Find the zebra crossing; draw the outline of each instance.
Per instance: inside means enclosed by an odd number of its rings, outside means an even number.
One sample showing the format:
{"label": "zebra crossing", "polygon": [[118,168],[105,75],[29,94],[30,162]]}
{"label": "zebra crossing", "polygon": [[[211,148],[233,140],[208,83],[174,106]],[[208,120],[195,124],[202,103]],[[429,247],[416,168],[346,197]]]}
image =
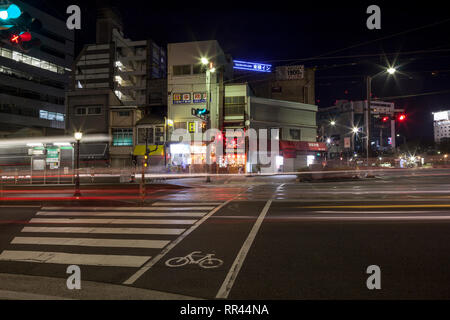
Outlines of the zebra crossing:
{"label": "zebra crossing", "polygon": [[147,207],[42,207],[21,231],[17,236],[12,239],[7,249],[0,253],[0,262],[20,262],[46,264],[58,264],[112,267],[128,267],[139,268],[160,252],[167,246],[174,241],[203,217],[222,203],[216,202],[157,202]]}

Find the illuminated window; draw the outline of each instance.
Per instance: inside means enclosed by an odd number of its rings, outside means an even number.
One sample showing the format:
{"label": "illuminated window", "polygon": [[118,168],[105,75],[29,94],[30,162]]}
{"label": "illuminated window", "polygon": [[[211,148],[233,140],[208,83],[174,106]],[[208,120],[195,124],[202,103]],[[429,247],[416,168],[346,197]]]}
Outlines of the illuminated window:
{"label": "illuminated window", "polygon": [[[19,52],[8,50],[10,49],[0,48],[0,55],[6,58],[12,59],[18,62],[24,63],[36,67],[60,74],[64,74],[66,69],[50,62],[38,59]],[[67,69],[69,71],[71,69]]]}
{"label": "illuminated window", "polygon": [[133,146],[133,129],[131,128],[113,128],[112,130],[113,142],[113,146]]}

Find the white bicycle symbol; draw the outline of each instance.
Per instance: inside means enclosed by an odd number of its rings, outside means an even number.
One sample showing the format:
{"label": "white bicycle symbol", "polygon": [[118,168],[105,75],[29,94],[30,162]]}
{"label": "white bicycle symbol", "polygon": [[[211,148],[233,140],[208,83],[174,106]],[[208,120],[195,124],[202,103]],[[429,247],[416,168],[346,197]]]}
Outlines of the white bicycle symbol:
{"label": "white bicycle symbol", "polygon": [[217,258],[214,258],[214,254],[204,254],[200,251],[195,251],[184,257],[175,257],[167,260],[165,264],[169,267],[180,267],[184,266],[188,264],[198,264],[202,268],[208,269],[211,268],[216,268],[220,267],[223,263],[223,261]]}

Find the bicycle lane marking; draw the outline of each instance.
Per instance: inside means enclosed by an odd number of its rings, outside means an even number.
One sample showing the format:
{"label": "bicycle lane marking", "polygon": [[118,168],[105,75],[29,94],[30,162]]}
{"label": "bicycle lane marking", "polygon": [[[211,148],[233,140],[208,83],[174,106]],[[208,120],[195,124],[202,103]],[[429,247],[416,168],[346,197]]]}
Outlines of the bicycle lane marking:
{"label": "bicycle lane marking", "polygon": [[[152,269],[144,274],[133,284],[138,287],[167,292],[183,294],[195,297],[214,298],[219,290],[243,244],[247,239],[252,228],[257,220],[267,201],[242,201],[236,200],[230,202],[206,221],[192,234],[176,247],[163,259],[153,265]],[[207,260],[204,264],[199,265],[200,260],[207,255],[215,261]],[[195,252],[199,252],[194,261],[188,257]],[[166,266],[167,261],[171,261],[171,265],[179,263],[180,267]],[[187,258],[190,263],[185,263]]]}
{"label": "bicycle lane marking", "polygon": [[139,278],[160,260],[179,243],[186,237],[196,229],[205,221],[223,207],[234,199],[230,199],[217,207],[195,223],[186,231],[174,241],[172,242],[166,247],[156,256],[145,264],[135,273],[129,278],[122,284],[130,285],[134,284]]}
{"label": "bicycle lane marking", "polygon": [[226,299],[230,292],[242,266],[244,262],[248,252],[252,244],[271,205],[273,200],[268,200],[253,226],[247,238],[242,246],[240,251],[236,258],[215,298],[222,299]]}

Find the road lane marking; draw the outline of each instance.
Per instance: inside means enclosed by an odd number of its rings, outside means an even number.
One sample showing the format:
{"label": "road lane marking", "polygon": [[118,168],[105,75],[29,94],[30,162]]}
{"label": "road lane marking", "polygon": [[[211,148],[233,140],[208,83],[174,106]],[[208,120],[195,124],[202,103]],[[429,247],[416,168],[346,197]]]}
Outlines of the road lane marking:
{"label": "road lane marking", "polygon": [[91,227],[24,227],[21,232],[30,233],[77,233],[100,234],[133,234],[156,235],[179,235],[185,231],[185,229],[154,228],[111,228],[97,227],[99,228]]}
{"label": "road lane marking", "polygon": [[243,264],[251,246],[256,236],[267,213],[271,205],[273,200],[268,200],[253,226],[249,234],[232,265],[215,298],[222,299],[226,299],[230,292],[236,279]]}
{"label": "road lane marking", "polygon": [[214,209],[216,206],[204,206],[182,207],[168,207],[158,206],[156,207],[42,207],[42,210],[48,211],[53,210],[79,210],[98,211],[102,212],[103,211],[181,211],[204,210],[208,211]]}
{"label": "road lane marking", "polygon": [[69,265],[73,264],[80,265],[102,266],[121,267],[140,267],[152,257],[148,256],[136,256],[114,255],[77,254],[56,252],[26,251],[17,251],[5,250],[0,255],[0,261],[12,261],[27,262],[40,263],[61,264],[65,264]]}
{"label": "road lane marking", "polygon": [[404,216],[398,216],[386,215],[380,216],[370,215],[358,216],[354,215],[350,216],[339,216],[334,215],[330,216],[306,216],[296,217],[276,218],[282,220],[292,220],[315,221],[323,220],[330,221],[340,221],[344,220],[361,221],[381,221],[385,220],[394,221],[400,221],[404,220],[413,221],[434,221],[432,220],[441,221],[446,221],[450,220],[450,216]]}
{"label": "road lane marking", "polygon": [[332,213],[341,214],[359,214],[363,213],[368,214],[427,214],[431,213],[435,214],[438,213],[448,214],[448,211],[435,211],[437,210],[431,211],[419,211],[403,210],[405,211],[400,210],[396,210],[376,211],[366,211],[362,212],[361,210],[355,211],[334,210],[314,211],[316,210],[312,211],[311,212],[323,214],[328,214]]}
{"label": "road lane marking", "polygon": [[221,204],[221,202],[206,202],[208,203],[202,202],[156,202],[151,205],[153,206],[170,206],[187,205],[196,206],[203,205],[203,206],[207,205],[216,206]]}
{"label": "road lane marking", "polygon": [[15,237],[10,244],[44,245],[76,246],[91,247],[106,247],[129,248],[161,249],[167,245],[170,241],[166,240],[147,240],[125,239],[106,239],[84,238],[69,238],[47,237]]}
{"label": "road lane marking", "polygon": [[221,209],[227,205],[236,198],[244,192],[242,192],[235,197],[223,203],[214,209],[201,219],[199,220],[193,225],[184,233],[174,241],[164,248],[160,253],[150,260],[143,266],[134,274],[130,278],[123,282],[123,284],[130,285],[134,284],[140,277],[159,261],[178,244],[183,240],[191,233],[196,229],[205,221],[211,216]]}
{"label": "road lane marking", "polygon": [[146,224],[161,225],[165,224],[190,225],[194,224],[198,220],[179,220],[157,219],[93,219],[77,219],[55,218],[32,218],[29,223],[34,224],[47,224],[45,223],[54,224],[134,224],[132,225]]}
{"label": "road lane marking", "polygon": [[346,209],[353,209],[351,208],[359,209],[382,208],[450,208],[450,204],[407,204],[391,205],[385,204],[387,205],[349,205],[337,206],[333,205],[327,206],[310,206],[292,207],[295,208],[320,209],[337,209],[341,208]]}
{"label": "road lane marking", "polygon": [[201,217],[208,213],[207,211],[201,212],[122,212],[94,211],[40,211],[35,215],[42,216],[124,216],[157,217]]}

